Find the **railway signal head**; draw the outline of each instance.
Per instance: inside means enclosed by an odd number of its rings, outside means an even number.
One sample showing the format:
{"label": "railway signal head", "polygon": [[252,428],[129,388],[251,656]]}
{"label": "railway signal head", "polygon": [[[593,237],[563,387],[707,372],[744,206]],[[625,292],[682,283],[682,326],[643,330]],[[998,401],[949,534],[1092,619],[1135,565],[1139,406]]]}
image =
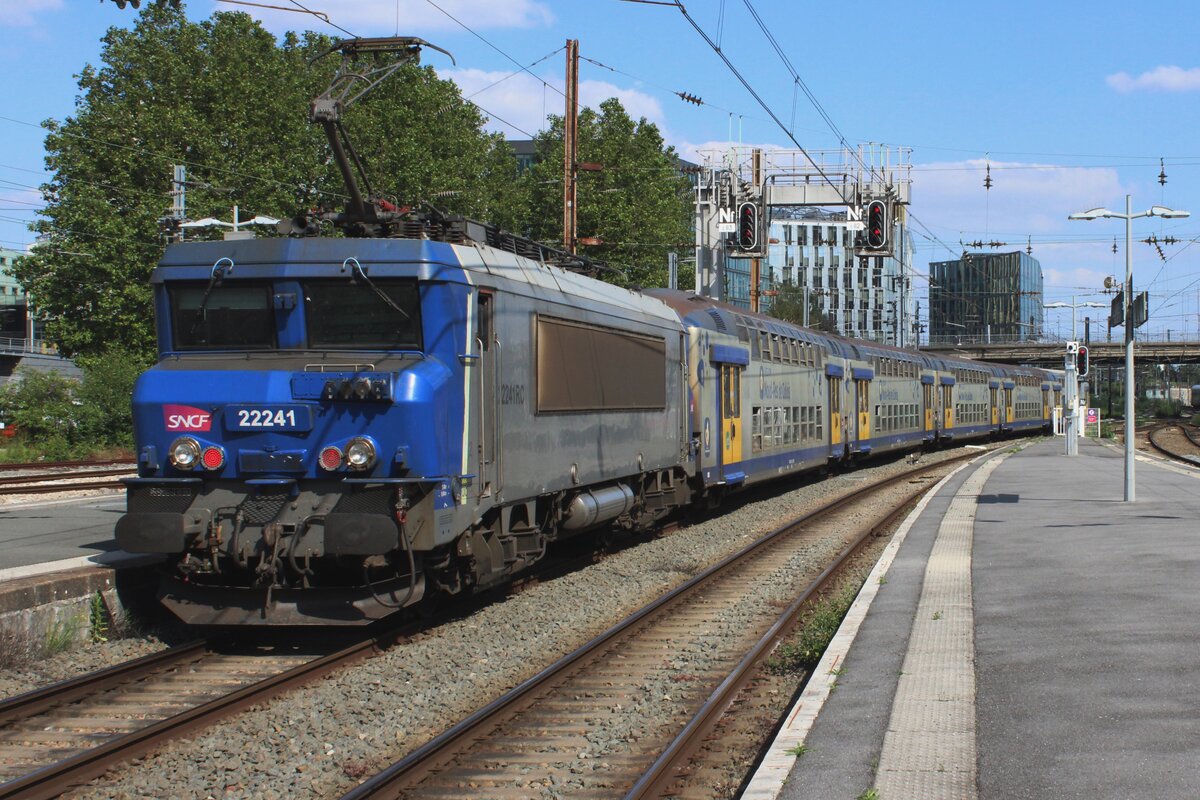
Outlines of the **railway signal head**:
{"label": "railway signal head", "polygon": [[751,251],[757,249],[759,237],[759,210],[757,204],[753,202],[742,202],[738,208],[737,231],[737,245],[740,250]]}
{"label": "railway signal head", "polygon": [[1083,377],[1087,375],[1089,370],[1089,356],[1088,347],[1082,344],[1078,346],[1076,354],[1076,371],[1078,377]]}
{"label": "railway signal head", "polygon": [[888,225],[886,204],[878,199],[867,204],[867,246],[872,249],[883,249],[887,243],[887,229]]}

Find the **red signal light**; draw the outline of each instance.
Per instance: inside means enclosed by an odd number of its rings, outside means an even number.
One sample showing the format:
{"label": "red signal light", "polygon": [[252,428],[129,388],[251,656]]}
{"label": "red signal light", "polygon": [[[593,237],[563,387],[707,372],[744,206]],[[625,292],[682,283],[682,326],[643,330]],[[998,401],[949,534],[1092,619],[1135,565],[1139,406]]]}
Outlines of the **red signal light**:
{"label": "red signal light", "polygon": [[887,244],[887,206],[883,201],[875,200],[867,204],[867,246],[872,249],[883,249]]}
{"label": "red signal light", "polygon": [[739,249],[747,251],[755,250],[758,246],[759,232],[759,210],[757,204],[752,202],[742,202],[738,208],[737,245]]}

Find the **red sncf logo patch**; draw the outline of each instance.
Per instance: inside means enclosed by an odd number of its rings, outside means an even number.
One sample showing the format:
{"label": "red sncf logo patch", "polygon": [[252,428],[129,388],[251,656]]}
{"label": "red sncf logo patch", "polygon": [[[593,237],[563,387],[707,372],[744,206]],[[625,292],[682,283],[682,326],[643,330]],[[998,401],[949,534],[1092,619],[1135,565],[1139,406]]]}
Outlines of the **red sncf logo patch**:
{"label": "red sncf logo patch", "polygon": [[211,412],[198,408],[182,405],[169,404],[163,406],[163,411],[166,430],[171,431],[187,431],[206,432],[211,430]]}

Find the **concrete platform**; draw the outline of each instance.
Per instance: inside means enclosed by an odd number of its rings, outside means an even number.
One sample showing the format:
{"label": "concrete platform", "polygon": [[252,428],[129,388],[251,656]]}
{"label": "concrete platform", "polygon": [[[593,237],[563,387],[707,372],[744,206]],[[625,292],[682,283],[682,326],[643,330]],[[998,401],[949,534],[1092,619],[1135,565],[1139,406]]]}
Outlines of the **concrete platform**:
{"label": "concrete platform", "polygon": [[0,508],[0,639],[12,647],[14,642],[32,644],[52,634],[60,639],[66,630],[82,639],[89,635],[89,624],[97,612],[96,597],[100,597],[103,612],[110,617],[121,613],[135,602],[145,606],[144,598],[153,594],[153,567],[161,561],[161,556],[128,554],[120,550],[113,539],[113,525],[126,504],[123,495],[108,495],[84,499],[11,505]]}
{"label": "concrete platform", "polygon": [[1124,504],[1122,451],[1085,439],[1076,458],[1063,455],[1061,438],[979,460],[946,479],[909,518],[872,576],[744,794],[744,798],[854,800],[873,788],[880,800],[919,798],[1148,798],[1197,796],[1200,715],[1195,708],[1200,668],[1200,471],[1139,457],[1136,504]]}
{"label": "concrete platform", "polygon": [[112,493],[94,497],[46,502],[32,502],[0,506],[0,576],[8,569],[118,550],[112,534],[116,521],[125,509],[125,494]]}

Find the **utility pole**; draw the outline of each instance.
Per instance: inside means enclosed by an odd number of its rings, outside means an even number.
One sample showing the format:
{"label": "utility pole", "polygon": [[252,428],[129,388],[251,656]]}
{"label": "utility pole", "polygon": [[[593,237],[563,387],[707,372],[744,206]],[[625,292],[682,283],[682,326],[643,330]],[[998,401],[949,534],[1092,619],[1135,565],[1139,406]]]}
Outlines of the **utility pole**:
{"label": "utility pole", "polygon": [[171,240],[182,242],[184,238],[183,230],[180,226],[186,219],[186,165],[177,164],[172,167],[172,180],[169,194],[172,200],[169,218],[172,222],[171,229]]}
{"label": "utility pole", "polygon": [[578,87],[578,40],[568,39],[566,43],[566,81],[564,127],[564,162],[563,237],[564,249],[569,253],[575,254],[577,241],[577,157]]}

